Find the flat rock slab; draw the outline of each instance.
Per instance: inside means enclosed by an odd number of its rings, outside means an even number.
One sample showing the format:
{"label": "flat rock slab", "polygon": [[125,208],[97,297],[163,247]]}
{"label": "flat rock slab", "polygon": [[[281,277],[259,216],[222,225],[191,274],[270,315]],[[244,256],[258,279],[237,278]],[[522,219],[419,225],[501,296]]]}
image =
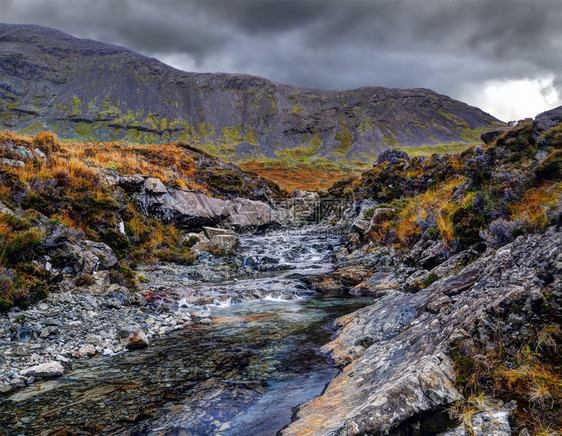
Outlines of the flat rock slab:
{"label": "flat rock slab", "polygon": [[22,375],[28,377],[28,376],[47,377],[57,377],[63,375],[65,371],[64,367],[60,363],[55,361],[51,361],[28,368],[20,372]]}

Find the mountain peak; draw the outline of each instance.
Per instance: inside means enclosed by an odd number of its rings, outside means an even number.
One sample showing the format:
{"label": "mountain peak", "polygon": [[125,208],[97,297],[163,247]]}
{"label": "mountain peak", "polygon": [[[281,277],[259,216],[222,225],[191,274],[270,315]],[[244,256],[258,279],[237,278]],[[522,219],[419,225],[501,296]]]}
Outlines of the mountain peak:
{"label": "mountain peak", "polygon": [[135,143],[162,143],[181,139],[231,161],[254,159],[277,159],[288,154],[307,159],[320,158],[335,162],[367,162],[389,147],[410,147],[473,141],[486,129],[498,120],[480,110],[424,88],[405,89],[368,87],[342,91],[313,89],[277,83],[261,77],[242,74],[184,72],[119,46],[74,37],[58,30],[32,25],[0,24],[0,127],[31,133],[48,128],[65,139],[127,141]]}

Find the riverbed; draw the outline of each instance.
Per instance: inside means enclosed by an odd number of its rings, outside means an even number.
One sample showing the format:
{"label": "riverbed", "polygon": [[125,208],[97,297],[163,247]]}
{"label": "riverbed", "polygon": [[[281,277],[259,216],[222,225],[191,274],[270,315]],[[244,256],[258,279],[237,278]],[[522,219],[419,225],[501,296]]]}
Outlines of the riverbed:
{"label": "riverbed", "polygon": [[290,422],[296,406],[318,396],[338,371],[328,359],[318,353],[320,346],[328,342],[332,334],[331,323],[336,318],[368,304],[370,299],[315,294],[300,280],[304,275],[329,273],[333,251],[339,246],[337,236],[311,234],[286,236],[287,235],[251,236],[243,239],[240,254],[245,273],[233,278],[211,281],[191,281],[185,286],[180,279],[172,291],[155,304],[166,304],[167,310],[188,311],[201,309],[201,302],[210,311],[212,324],[197,324],[153,341],[149,348],[75,363],[72,370],[61,378],[39,382],[0,401],[2,412],[2,433],[11,434],[224,435],[273,435]]}

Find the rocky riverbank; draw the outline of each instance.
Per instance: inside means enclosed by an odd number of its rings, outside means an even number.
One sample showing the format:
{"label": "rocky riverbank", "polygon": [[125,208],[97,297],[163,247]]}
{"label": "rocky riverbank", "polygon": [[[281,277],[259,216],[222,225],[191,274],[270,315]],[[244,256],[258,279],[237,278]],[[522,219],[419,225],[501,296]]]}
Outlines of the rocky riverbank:
{"label": "rocky riverbank", "polygon": [[[172,331],[188,327],[194,322],[210,322],[208,313],[177,313],[149,307],[142,295],[129,292],[126,288],[114,286],[104,295],[87,293],[77,290],[50,294],[48,298],[41,303],[27,310],[13,310],[0,317],[0,392],[7,393],[14,389],[32,385],[39,378],[58,376],[70,369],[73,361],[86,359],[99,355],[109,356],[125,352],[129,342],[128,335],[120,338],[120,334],[134,328],[138,329],[146,336],[147,342],[152,338],[166,335]],[[42,364],[50,364],[50,369],[36,371],[29,369]]]}
{"label": "rocky riverbank", "polygon": [[[26,310],[15,308],[0,317],[0,392],[7,393],[19,388],[33,385],[37,380],[61,375],[72,368],[73,362],[100,356],[111,356],[126,352],[128,347],[135,346],[129,334],[136,330],[149,342],[155,338],[164,337],[173,331],[188,328],[195,324],[210,325],[213,307],[260,299],[290,300],[312,295],[312,291],[302,279],[309,275],[316,276],[328,271],[340,238],[314,228],[308,230],[303,228],[291,235],[283,232],[267,235],[247,235],[242,237],[236,256],[222,257],[198,250],[198,260],[191,266],[170,264],[154,266],[138,266],[137,273],[144,279],[137,285],[140,290],[133,292],[121,285],[110,283],[108,270],[99,270],[92,273],[93,283],[74,287],[71,281],[63,281],[59,292],[53,292],[42,302]],[[206,229],[206,233],[221,232],[221,229]],[[49,365],[32,369],[38,365]],[[293,274],[298,267],[299,273]]]}
{"label": "rocky riverbank", "polygon": [[[483,367],[500,366],[496,352],[502,350],[504,358],[514,367],[518,353],[527,346],[546,355],[548,346],[556,346],[555,332],[549,340],[545,332],[560,321],[562,297],[562,233],[553,226],[545,234],[519,237],[512,243],[487,253],[463,268],[454,268],[426,288],[414,294],[403,291],[408,275],[421,275],[410,268],[372,269],[373,276],[357,287],[380,298],[376,303],[337,320],[341,331],[335,339],[323,348],[341,367],[342,371],[327,387],[323,395],[300,407],[294,422],[283,431],[282,435],[313,434],[331,435],[382,434],[469,434],[479,428],[479,434],[511,435],[508,416],[516,407],[515,403],[506,404],[499,399],[482,401],[465,422],[457,430],[452,430],[459,415],[451,417],[443,411],[457,402],[466,400],[461,378],[474,374],[462,374],[463,370],[471,372]],[[374,258],[388,260],[388,254],[379,253]],[[438,265],[431,271],[444,270],[445,265]]]}

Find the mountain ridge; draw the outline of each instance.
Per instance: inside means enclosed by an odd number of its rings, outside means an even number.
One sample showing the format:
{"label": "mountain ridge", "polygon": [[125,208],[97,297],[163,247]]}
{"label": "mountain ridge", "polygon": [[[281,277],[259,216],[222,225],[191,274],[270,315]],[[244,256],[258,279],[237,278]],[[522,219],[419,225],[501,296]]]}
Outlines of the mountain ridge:
{"label": "mountain ridge", "polygon": [[77,38],[58,30],[34,25],[0,24],[0,127],[32,134],[49,128],[62,138],[95,141],[126,141],[134,143],[163,143],[181,140],[186,141],[226,160],[238,162],[251,159],[279,159],[287,149],[300,156],[325,158],[331,161],[349,163],[371,161],[373,157],[391,146],[412,146],[477,141],[482,130],[500,121],[480,110],[425,88],[406,89],[375,87],[362,87],[351,90],[324,90],[281,84],[262,77],[245,74],[184,72],[126,48],[97,41]]}

